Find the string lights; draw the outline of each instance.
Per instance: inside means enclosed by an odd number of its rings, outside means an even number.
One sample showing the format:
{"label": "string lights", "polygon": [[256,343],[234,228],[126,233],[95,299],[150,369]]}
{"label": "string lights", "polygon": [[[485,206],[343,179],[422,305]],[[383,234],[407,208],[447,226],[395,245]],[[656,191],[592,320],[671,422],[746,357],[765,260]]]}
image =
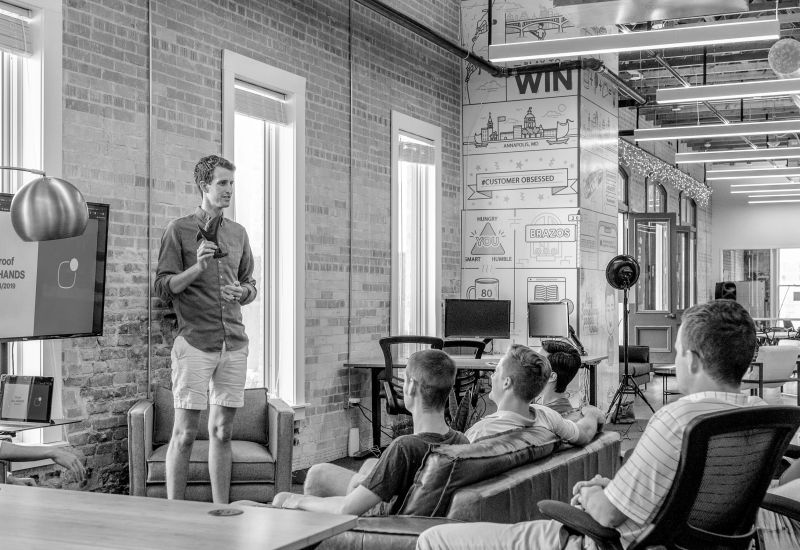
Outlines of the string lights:
{"label": "string lights", "polygon": [[707,206],[712,190],[703,183],[696,180],[690,176],[657,158],[653,155],[623,140],[619,139],[619,155],[621,163],[628,167],[631,171],[647,177],[652,177],[661,183],[665,182],[682,191],[695,200],[698,205]]}

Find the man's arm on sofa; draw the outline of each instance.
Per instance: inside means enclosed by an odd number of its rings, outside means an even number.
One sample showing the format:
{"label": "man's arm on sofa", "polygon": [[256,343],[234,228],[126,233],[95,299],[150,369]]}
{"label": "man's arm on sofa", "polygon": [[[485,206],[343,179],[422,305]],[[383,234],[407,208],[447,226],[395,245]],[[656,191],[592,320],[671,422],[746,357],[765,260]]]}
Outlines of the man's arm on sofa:
{"label": "man's arm on sofa", "polygon": [[268,398],[268,415],[267,438],[269,451],[275,460],[275,492],[289,491],[291,487],[291,475],[294,432],[294,411],[288,404],[278,398]]}
{"label": "man's arm on sofa", "polygon": [[149,454],[153,449],[153,402],[149,400],[140,400],[128,411],[128,437],[130,494],[134,496],[146,496],[146,460]]}
{"label": "man's arm on sofa", "polygon": [[604,422],[604,414],[596,407],[587,404],[581,411],[583,417],[575,423],[579,431],[579,437],[575,440],[570,440],[569,443],[580,446],[584,446],[593,440],[599,428]]}
{"label": "man's arm on sofa", "polygon": [[321,497],[288,493],[277,494],[273,501],[273,506],[290,509],[299,509],[313,512],[341,514],[361,515],[382,501],[381,498],[371,491],[362,486],[358,486],[346,496]]}

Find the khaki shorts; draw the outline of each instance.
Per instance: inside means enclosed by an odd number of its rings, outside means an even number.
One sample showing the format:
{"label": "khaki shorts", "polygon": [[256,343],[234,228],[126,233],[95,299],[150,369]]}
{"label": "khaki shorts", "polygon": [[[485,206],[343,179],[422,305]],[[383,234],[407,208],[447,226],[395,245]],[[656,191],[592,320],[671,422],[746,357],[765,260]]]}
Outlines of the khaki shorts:
{"label": "khaki shorts", "polygon": [[206,410],[208,403],[227,407],[238,408],[243,406],[247,366],[248,346],[234,351],[227,351],[224,346],[221,352],[205,352],[190,345],[183,336],[178,336],[174,342],[171,354],[172,363],[171,374],[174,402],[174,407],[181,409]]}

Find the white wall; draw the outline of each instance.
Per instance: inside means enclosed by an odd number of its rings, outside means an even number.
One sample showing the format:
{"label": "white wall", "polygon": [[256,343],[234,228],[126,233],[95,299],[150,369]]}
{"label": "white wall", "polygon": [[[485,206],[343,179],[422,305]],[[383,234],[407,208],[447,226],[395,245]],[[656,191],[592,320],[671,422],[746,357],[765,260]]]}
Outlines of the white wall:
{"label": "white wall", "polygon": [[798,231],[798,221],[800,217],[800,204],[794,203],[763,205],[752,205],[714,204],[712,196],[712,270],[709,277],[710,295],[713,296],[714,283],[721,280],[720,260],[722,249],[800,248],[800,231]]}

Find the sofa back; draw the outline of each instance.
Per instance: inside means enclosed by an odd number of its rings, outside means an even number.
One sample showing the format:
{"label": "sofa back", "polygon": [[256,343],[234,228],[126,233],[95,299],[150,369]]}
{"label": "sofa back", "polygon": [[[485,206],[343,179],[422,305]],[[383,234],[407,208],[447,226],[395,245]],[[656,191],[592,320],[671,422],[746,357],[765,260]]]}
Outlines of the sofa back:
{"label": "sofa back", "polygon": [[[268,441],[267,401],[268,397],[266,388],[245,389],[244,406],[238,409],[234,419],[232,439],[237,440],[249,441],[266,445]],[[153,442],[156,447],[169,442],[174,420],[173,395],[171,390],[159,386],[154,393],[154,425]],[[208,409],[201,412],[197,436],[197,440],[208,440]]]}
{"label": "sofa back", "polygon": [[513,523],[538,519],[545,519],[537,507],[539,500],[550,499],[568,502],[572,496],[572,487],[579,481],[591,479],[596,473],[611,479],[620,466],[620,434],[616,432],[601,432],[594,440],[584,447],[563,446],[555,453],[540,460],[500,473],[495,474],[482,481],[461,488],[454,492],[447,514],[447,518],[470,522],[482,521],[486,522]]}
{"label": "sofa back", "polygon": [[[628,345],[628,359],[629,363],[650,363],[649,352],[649,346],[641,345]],[[619,347],[619,358],[620,364],[622,364],[624,353],[624,348],[621,344]]]}
{"label": "sofa back", "polygon": [[442,517],[447,514],[454,493],[461,488],[499,474],[551,454],[560,443],[551,431],[540,427],[505,432],[468,445],[444,445],[433,447],[429,450],[416,474],[415,479],[398,514],[433,517]]}

